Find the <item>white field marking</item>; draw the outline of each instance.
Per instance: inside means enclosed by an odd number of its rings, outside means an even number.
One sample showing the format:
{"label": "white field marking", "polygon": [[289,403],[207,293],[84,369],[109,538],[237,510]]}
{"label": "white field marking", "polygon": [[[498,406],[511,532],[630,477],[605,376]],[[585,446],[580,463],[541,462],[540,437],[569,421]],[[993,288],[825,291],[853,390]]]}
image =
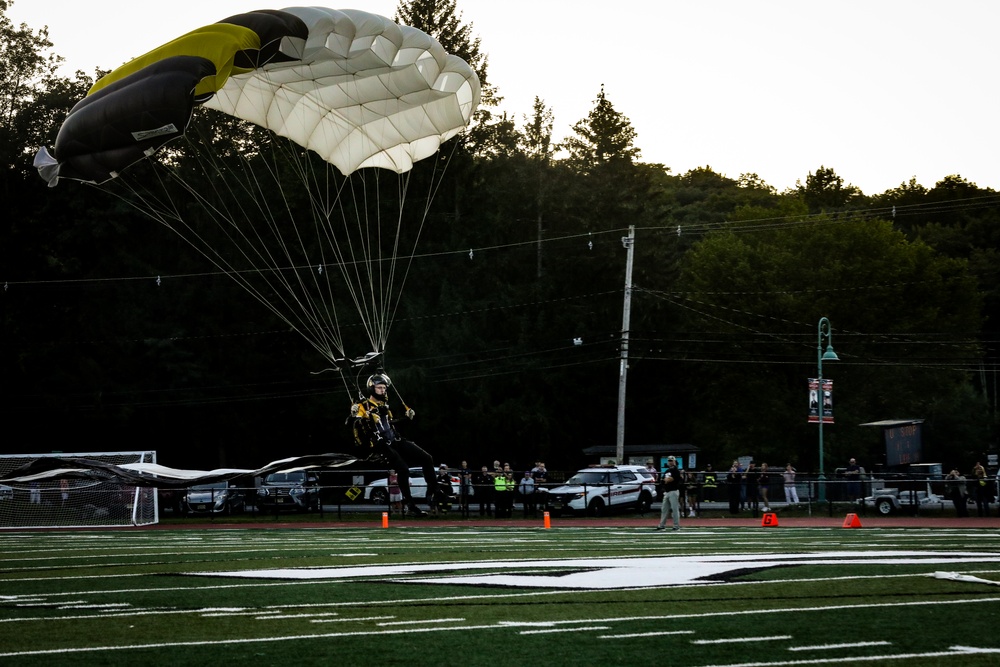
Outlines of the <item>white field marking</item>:
{"label": "white field marking", "polygon": [[[145,644],[127,646],[115,645],[109,646],[54,649],[0,653],[0,657],[12,657],[105,651],[244,643],[273,642],[360,636],[374,636],[385,634],[423,633],[441,631],[472,631],[505,628],[502,624],[467,626],[446,626],[400,629],[387,629],[306,635],[230,639],[230,640],[217,639],[194,642],[181,642]],[[982,598],[971,600],[931,601],[915,601],[899,603],[880,604],[833,605],[821,607],[777,609],[747,610],[732,612],[712,612],[696,614],[680,614],[653,616],[620,617],[600,619],[604,623],[645,621],[664,621],[697,618],[756,615],[782,613],[826,612],[833,610],[843,610],[961,604],[965,605],[985,602],[990,603],[1000,602],[1000,598]],[[786,662],[748,663],[744,665],[731,665],[725,667],[750,667],[761,665],[813,664],[818,661]],[[593,623],[595,619],[581,619],[573,621],[553,621],[551,627],[582,623]],[[977,652],[1000,653],[1000,649],[981,649],[973,647],[961,647],[964,652]],[[908,654],[900,657],[922,657],[947,656],[953,653]],[[833,660],[842,662],[847,660]]]}
{"label": "white field marking", "polygon": [[886,654],[867,656],[854,656],[839,658],[796,660],[744,663],[733,663],[716,666],[720,667],[794,667],[804,665],[842,664],[856,664],[864,662],[881,662],[893,660],[905,660],[926,659],[942,657],[954,657],[969,654],[991,654],[1000,653],[1000,649],[955,646],[949,648],[952,650],[921,653],[897,654]]}
{"label": "white field marking", "polygon": [[334,553],[328,554],[332,557],[378,557],[380,554],[373,552],[368,553]]}
{"label": "white field marking", "polygon": [[501,621],[496,622],[498,626],[511,627],[553,627],[556,623],[553,621]]}
{"label": "white field marking", "polygon": [[276,614],[281,613],[277,610],[270,611],[257,609],[253,610],[237,609],[239,610],[228,610],[214,611],[206,613],[198,613],[202,618],[222,617],[259,617],[263,614]]}
{"label": "white field marking", "polygon": [[376,623],[377,626],[383,627],[409,625],[421,625],[431,623],[440,623],[461,622],[467,620],[464,618],[443,618],[439,619],[412,620],[408,621],[393,621]]}
{"label": "white field marking", "polygon": [[312,618],[330,616],[339,616],[339,612],[318,612],[314,613],[292,614],[280,614],[274,613],[261,615],[259,614],[254,617],[254,620],[284,620],[293,619]]}
{"label": "white field marking", "polygon": [[789,647],[787,651],[801,651],[824,650],[833,650],[849,648],[858,648],[876,646],[886,646],[892,643],[888,641],[868,641],[866,642],[843,643],[835,644],[804,646]]}
{"label": "white field marking", "polygon": [[386,616],[377,616],[348,618],[333,618],[313,619],[309,622],[314,623],[357,622],[364,621],[383,620],[397,618],[393,615]]}
{"label": "white field marking", "polygon": [[[152,610],[135,609],[125,613],[113,613],[98,615],[83,615],[46,618],[41,617],[1,618],[0,623],[53,620],[88,620],[99,618],[129,617],[144,615],[173,615],[193,613],[200,613],[199,610]],[[711,585],[724,586],[754,586],[787,583],[871,579],[924,577],[926,572],[900,575],[879,575],[778,580],[769,580],[717,583]],[[459,595],[436,598],[441,601],[463,601],[481,599],[497,599],[535,597],[565,594],[564,590],[546,590],[511,593],[494,593],[467,595]],[[286,611],[291,608],[344,607],[357,607],[360,603],[355,601],[328,603],[305,603],[297,605],[282,605],[273,607],[277,611]],[[426,602],[425,598],[395,599],[394,600],[368,601],[363,604],[371,606],[404,604]],[[88,593],[128,593],[188,590],[188,588],[172,587],[168,588],[98,591],[91,591]],[[220,588],[225,589],[264,586],[279,586],[284,584],[255,583],[235,585],[199,587],[199,590]],[[24,598],[24,606],[38,606],[42,605],[55,606],[66,603],[42,602],[40,598]],[[263,612],[258,609],[245,611],[245,615],[258,615]],[[622,591],[646,590],[645,586],[621,589]],[[973,570],[980,573],[996,573],[998,570]],[[285,582],[285,584],[294,585],[312,582]],[[80,594],[71,592],[46,595]],[[235,613],[241,610],[237,608],[228,612]]]}
{"label": "white field marking", "polygon": [[[35,582],[44,581],[48,582],[55,581],[73,580],[125,578],[146,577],[151,575],[147,572],[143,573],[110,573],[87,575],[78,575],[58,576],[52,577],[48,576],[42,577],[4,578],[3,582]],[[161,564],[166,565],[167,563],[142,563],[142,566],[156,565]],[[48,570],[52,567],[43,567],[41,568],[29,568],[32,569]],[[179,563],[170,563],[171,565],[175,565]],[[1,595],[0,600],[5,599]]]}
{"label": "white field marking", "polygon": [[[125,555],[120,551],[115,553],[99,554],[65,555],[49,556],[19,559],[20,563],[45,562],[47,567],[51,567],[51,561],[70,560],[75,562],[64,567],[68,568],[94,567],[94,564],[80,564],[80,560],[97,560],[104,561],[120,559]],[[129,560],[128,564],[142,564],[142,562],[136,562],[136,558],[143,557],[188,556],[211,555],[218,555],[226,552],[216,549],[210,550],[189,551],[185,550],[180,551],[147,553],[133,553],[127,554]],[[238,549],[232,549],[233,552],[272,552],[299,551],[302,547],[278,548],[264,548],[256,549],[251,545]],[[17,567],[18,570],[31,568]]]}
{"label": "white field marking", "polygon": [[[471,631],[497,629],[499,625],[482,625],[478,626],[452,626],[400,629],[382,629],[375,631],[364,631],[256,638],[220,639],[192,642],[173,642],[124,646],[120,645],[54,649],[0,653],[0,657],[13,657],[113,651],[140,649],[229,644],[242,644],[362,636],[374,636],[387,634],[423,633],[443,631]],[[901,654],[893,656],[875,656],[863,658],[852,658],[821,660],[744,663],[724,667],[774,667],[785,665],[818,664],[841,662],[952,656],[955,652],[934,652],[918,654]],[[805,611],[824,611],[832,609],[897,606],[910,606],[929,603],[900,603],[889,605],[842,605],[820,608],[777,610],[763,610],[736,612],[721,612],[708,614],[677,615],[669,617],[658,617],[658,620],[683,617],[760,614],[771,614],[783,611],[798,613]],[[987,649],[965,646],[952,648],[962,653],[1000,653],[1000,649]],[[992,600],[954,601],[963,604],[998,600]],[[633,619],[603,619],[607,622],[613,620],[640,620],[651,617],[637,617]]]}
{"label": "white field marking", "polygon": [[681,630],[679,631],[661,631],[638,633],[619,634],[607,635],[599,635],[598,639],[622,639],[659,636],[673,635],[694,634],[694,631],[688,630]]}
{"label": "white field marking", "polygon": [[950,649],[962,652],[971,653],[1000,653],[1000,649],[996,648],[985,648],[956,645],[949,647]]}
{"label": "white field marking", "polygon": [[550,621],[551,625],[564,625],[580,623],[605,622],[666,621],[726,617],[752,616],[765,614],[786,613],[822,612],[861,609],[884,609],[898,607],[904,607],[954,605],[989,602],[1000,602],[1000,597],[974,599],[913,601],[893,603],[882,603],[839,605],[831,605],[820,607],[801,607],[758,609],[750,610],[709,612],[682,614],[618,617],[595,619],[585,619]]}
{"label": "white field marking", "polygon": [[727,638],[707,640],[691,640],[690,644],[699,645],[729,644],[735,642],[755,642],[766,641],[785,640],[792,639],[792,635],[776,635],[772,636],[744,637]]}
{"label": "white field marking", "polygon": [[549,634],[555,633],[578,632],[604,630],[610,629],[606,626],[583,626],[585,627],[571,628],[557,628],[549,629],[527,630],[518,631],[520,635]]}
{"label": "white field marking", "polygon": [[133,606],[129,603],[106,603],[102,604],[86,603],[81,603],[77,604],[63,604],[58,607],[59,610],[78,609],[99,609],[111,611],[113,609],[130,608]]}

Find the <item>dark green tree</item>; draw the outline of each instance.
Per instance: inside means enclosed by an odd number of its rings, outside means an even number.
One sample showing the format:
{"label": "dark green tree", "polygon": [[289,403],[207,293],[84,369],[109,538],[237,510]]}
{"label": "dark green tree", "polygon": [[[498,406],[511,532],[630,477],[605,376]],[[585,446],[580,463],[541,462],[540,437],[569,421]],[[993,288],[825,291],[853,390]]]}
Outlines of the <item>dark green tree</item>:
{"label": "dark green tree", "polygon": [[[804,423],[805,379],[815,376],[816,321],[827,315],[835,327],[834,343],[842,362],[824,369],[826,376],[835,378],[838,427],[829,429],[829,456],[833,463],[854,454],[873,463],[879,460],[878,442],[856,424],[885,418],[925,417],[934,425],[938,401],[977,400],[968,393],[969,369],[979,357],[980,298],[966,262],[941,256],[923,243],[907,241],[888,221],[853,219],[837,221],[825,217],[779,229],[750,222],[708,236],[686,255],[676,298],[691,342],[676,352],[677,376],[684,395],[692,396],[698,408],[689,432],[694,441],[718,443],[727,458],[745,453],[780,462],[791,459],[815,469],[814,430]],[[945,454],[954,434],[940,432],[937,454]],[[976,429],[982,437],[988,430],[987,415],[980,411]]]}
{"label": "dark green tree", "polygon": [[864,196],[860,189],[852,185],[845,185],[844,180],[833,169],[822,166],[813,173],[809,173],[804,184],[797,182],[796,190],[806,203],[811,213],[829,212],[833,213],[855,205],[864,201]]}

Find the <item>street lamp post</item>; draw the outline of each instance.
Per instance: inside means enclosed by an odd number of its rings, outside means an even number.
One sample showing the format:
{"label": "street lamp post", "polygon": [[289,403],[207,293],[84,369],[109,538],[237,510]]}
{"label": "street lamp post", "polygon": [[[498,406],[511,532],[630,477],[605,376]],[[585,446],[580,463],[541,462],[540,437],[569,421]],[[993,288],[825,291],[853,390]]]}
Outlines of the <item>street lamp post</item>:
{"label": "street lamp post", "polygon": [[[824,464],[824,444],[823,433],[824,415],[823,374],[822,367],[823,361],[838,361],[839,359],[832,346],[832,328],[829,321],[826,317],[822,317],[818,324],[818,335],[817,358],[819,416],[818,425],[819,461],[819,501],[823,503],[826,499]],[[827,343],[826,350],[823,349],[824,336]]]}

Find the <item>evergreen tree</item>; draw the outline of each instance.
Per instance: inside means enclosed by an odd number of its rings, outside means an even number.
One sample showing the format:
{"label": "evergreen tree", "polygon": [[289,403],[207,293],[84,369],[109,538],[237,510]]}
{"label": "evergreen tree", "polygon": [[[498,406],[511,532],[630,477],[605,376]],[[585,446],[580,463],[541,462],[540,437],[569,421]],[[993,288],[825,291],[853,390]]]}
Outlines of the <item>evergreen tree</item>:
{"label": "evergreen tree", "polygon": [[640,151],[635,145],[637,134],[628,118],[616,110],[606,95],[603,83],[594,106],[586,118],[579,121],[572,127],[576,135],[568,137],[562,147],[569,153],[567,162],[573,169],[582,174],[592,174],[603,166],[612,165],[633,165],[640,155]]}

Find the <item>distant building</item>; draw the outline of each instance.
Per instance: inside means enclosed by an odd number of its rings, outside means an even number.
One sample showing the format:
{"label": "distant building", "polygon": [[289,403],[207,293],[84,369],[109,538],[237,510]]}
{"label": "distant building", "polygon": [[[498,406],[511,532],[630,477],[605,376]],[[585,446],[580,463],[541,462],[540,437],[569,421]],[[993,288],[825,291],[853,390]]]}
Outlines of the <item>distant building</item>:
{"label": "distant building", "polygon": [[[666,466],[666,460],[668,456],[675,456],[679,466],[685,469],[696,469],[705,464],[697,460],[697,455],[700,451],[699,447],[687,443],[683,444],[660,444],[626,445],[624,449],[624,463],[634,465],[645,465],[649,461],[653,461],[654,466],[659,470],[663,470]],[[616,445],[602,445],[584,448],[583,453],[589,457],[598,457],[600,463],[616,463]]]}

